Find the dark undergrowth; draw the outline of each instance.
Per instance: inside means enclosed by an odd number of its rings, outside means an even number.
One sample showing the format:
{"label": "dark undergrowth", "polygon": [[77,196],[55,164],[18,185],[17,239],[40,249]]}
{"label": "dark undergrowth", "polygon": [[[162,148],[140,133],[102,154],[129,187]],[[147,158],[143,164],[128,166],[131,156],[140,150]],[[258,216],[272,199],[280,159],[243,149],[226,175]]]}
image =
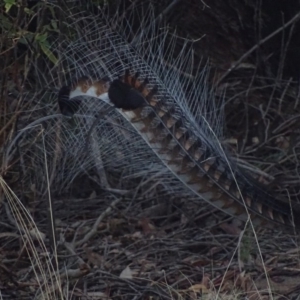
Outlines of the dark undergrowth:
{"label": "dark undergrowth", "polygon": [[[45,164],[29,166],[40,175],[27,172],[24,161],[36,153],[28,154],[33,143],[37,142],[44,129],[36,132],[31,139],[22,138],[14,146],[14,154],[8,162],[5,154],[15,136],[31,121],[58,111],[57,103],[48,91],[47,83],[54,80],[58,88],[63,82],[63,71],[60,63],[60,43],[67,39],[72,40],[74,33],[71,26],[66,26],[67,12],[85,9],[93,14],[97,6],[110,2],[112,15],[118,10],[125,17],[133,2],[138,2],[142,12],[150,1],[89,1],[89,5],[78,6],[79,1],[51,3],[40,1],[7,1],[1,6],[0,73],[1,100],[0,105],[0,143],[2,159],[0,201],[1,208],[0,229],[0,299],[252,299],[300,299],[300,266],[298,235],[279,227],[274,230],[259,228],[254,233],[247,227],[241,230],[232,219],[208,205],[166,190],[158,178],[151,178],[145,183],[141,177],[138,184],[123,176],[122,172],[104,171],[106,180],[115,188],[108,190],[97,183],[105,177],[98,178],[97,171],[79,175],[64,189],[56,187],[54,169],[46,170]],[[208,81],[219,98],[225,99],[225,123],[223,143],[246,171],[281,197],[297,202],[300,198],[299,158],[300,154],[299,54],[300,40],[300,6],[298,1],[211,1],[190,0],[186,1],[153,1],[155,14],[179,35],[175,53],[182,49],[180,42],[189,39],[195,55],[194,66],[209,61],[210,71]],[[41,188],[36,181],[38,176],[47,183]],[[132,24],[133,30],[139,31],[139,20]],[[198,72],[196,66],[189,76]]]}

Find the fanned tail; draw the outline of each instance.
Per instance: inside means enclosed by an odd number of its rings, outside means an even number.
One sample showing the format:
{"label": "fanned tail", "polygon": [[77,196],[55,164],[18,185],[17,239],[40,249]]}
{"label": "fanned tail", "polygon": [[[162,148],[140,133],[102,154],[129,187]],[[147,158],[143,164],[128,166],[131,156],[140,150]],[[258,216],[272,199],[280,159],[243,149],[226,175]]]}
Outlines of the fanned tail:
{"label": "fanned tail", "polygon": [[[267,191],[262,189],[258,184],[248,178],[235,167],[234,174],[229,164],[231,162],[223,156],[204,140],[202,140],[196,129],[186,116],[186,112],[174,101],[170,97],[162,88],[154,83],[150,89],[151,81],[147,78],[141,81],[138,77],[133,75],[127,70],[121,78],[112,81],[107,91],[109,103],[117,109],[124,118],[128,120],[164,164],[185,186],[199,197],[219,209],[230,215],[246,221],[250,215],[257,225],[264,225],[266,220],[293,228],[297,220],[294,209],[289,204],[277,199]],[[83,96],[87,93],[77,85],[72,89],[76,91],[76,96]],[[91,97],[107,99],[105,93],[98,95],[89,93]],[[88,91],[95,90],[96,83],[89,81]],[[69,102],[73,102],[73,95],[71,90]]]}
{"label": "fanned tail", "polygon": [[[199,68],[196,76],[192,75],[196,68],[194,64],[192,42],[187,40],[181,40],[182,50],[175,53],[178,37],[161,24],[155,17],[150,5],[135,7],[133,3],[126,14],[113,13],[109,5],[103,8],[97,7],[97,15],[76,8],[77,14],[71,10],[65,14],[64,30],[68,30],[70,34],[53,40],[49,49],[59,57],[60,69],[49,67],[49,75],[44,71],[37,77],[46,92],[40,94],[41,103],[56,103],[57,95],[59,99],[59,107],[63,115],[75,117],[71,120],[55,113],[56,109],[47,104],[47,114],[46,118],[38,109],[34,113],[34,121],[20,131],[11,142],[6,152],[6,161],[11,162],[15,149],[15,145],[21,141],[31,138],[32,142],[27,148],[22,148],[24,165],[27,166],[25,180],[31,183],[33,176],[35,189],[46,191],[48,184],[46,176],[31,169],[32,166],[44,166],[46,157],[51,172],[50,185],[58,193],[66,190],[74,179],[96,167],[100,175],[103,168],[115,176],[118,183],[122,179],[136,187],[135,178],[152,178],[161,183],[169,193],[180,194],[182,198],[193,197],[205,201],[232,216],[245,220],[250,216],[258,224],[278,224],[300,227],[296,216],[299,211],[298,207],[277,198],[241,171],[221,145],[223,125],[223,106],[214,95],[206,79],[209,70],[208,66]],[[141,26],[137,34],[132,29],[133,23]],[[102,177],[101,186],[108,185]]]}

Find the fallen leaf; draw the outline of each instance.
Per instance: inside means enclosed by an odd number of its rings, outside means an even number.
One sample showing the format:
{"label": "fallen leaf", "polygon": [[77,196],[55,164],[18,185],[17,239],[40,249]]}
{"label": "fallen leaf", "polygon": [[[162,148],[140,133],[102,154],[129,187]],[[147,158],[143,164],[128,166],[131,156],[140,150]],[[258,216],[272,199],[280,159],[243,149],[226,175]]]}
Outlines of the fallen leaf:
{"label": "fallen leaf", "polygon": [[133,279],[133,272],[128,265],[121,273],[119,277],[125,279]]}
{"label": "fallen leaf", "polygon": [[29,231],[30,235],[33,240],[40,240],[44,241],[46,237],[46,235],[38,230],[37,228],[34,228]]}
{"label": "fallen leaf", "polygon": [[193,292],[196,293],[208,293],[209,291],[205,285],[206,284],[200,283],[198,284],[196,284],[189,287],[188,290]]}

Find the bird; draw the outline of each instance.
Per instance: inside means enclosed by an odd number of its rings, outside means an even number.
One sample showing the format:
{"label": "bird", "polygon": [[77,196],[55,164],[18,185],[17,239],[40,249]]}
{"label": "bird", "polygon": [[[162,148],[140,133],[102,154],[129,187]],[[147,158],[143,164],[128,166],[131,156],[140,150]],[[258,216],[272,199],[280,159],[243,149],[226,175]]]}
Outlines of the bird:
{"label": "bird", "polygon": [[213,147],[197,133],[186,116],[186,112],[176,101],[171,104],[167,101],[165,91],[154,83],[149,87],[149,78],[140,79],[138,73],[132,74],[128,69],[123,74],[110,82],[83,77],[73,83],[67,88],[63,86],[59,92],[58,100],[60,108],[68,103],[68,108],[61,109],[61,113],[69,116],[75,113],[74,107],[78,107],[79,97],[89,95],[105,102],[114,107],[127,121],[131,123],[137,132],[147,143],[168,169],[189,189],[200,198],[226,213],[243,221],[252,220],[255,225],[273,227],[277,224],[283,225],[287,228],[300,228],[300,223],[297,216],[300,212],[299,207],[276,197],[262,185],[236,167],[231,166],[224,153]]}

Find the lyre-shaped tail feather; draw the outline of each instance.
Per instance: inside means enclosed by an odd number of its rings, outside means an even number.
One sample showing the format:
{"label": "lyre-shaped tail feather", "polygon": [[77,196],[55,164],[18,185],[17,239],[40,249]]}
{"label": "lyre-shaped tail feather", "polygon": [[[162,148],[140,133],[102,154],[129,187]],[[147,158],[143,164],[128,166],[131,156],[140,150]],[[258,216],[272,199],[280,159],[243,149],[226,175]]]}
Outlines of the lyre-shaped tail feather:
{"label": "lyre-shaped tail feather", "polygon": [[[70,76],[81,78],[70,85],[69,101],[77,101],[79,96],[89,96],[97,98],[116,107],[116,109],[144,140],[161,161],[183,185],[199,197],[229,214],[246,221],[250,213],[254,220],[268,220],[272,223],[293,226],[294,221],[299,228],[296,215],[299,210],[280,200],[243,174],[227,156],[219,142],[222,114],[218,113],[219,109],[205,79],[207,72],[206,67],[199,68],[196,76],[191,79],[189,75],[197,68],[193,59],[193,50],[188,40],[180,41],[183,50],[175,54],[175,47],[178,41],[175,35],[164,29],[164,24],[157,23],[150,6],[146,13],[140,14],[140,7],[136,7],[137,11],[133,13],[134,8],[124,18],[117,14],[113,16],[105,10],[99,9],[99,16],[88,18],[89,22],[85,22],[86,18],[73,23],[78,29],[78,36],[67,44],[62,54],[62,63]],[[133,20],[138,14],[140,30],[137,34],[131,30]],[[91,104],[84,113],[98,113]],[[137,149],[135,158],[148,147]],[[90,74],[91,78],[84,76],[82,74]],[[132,152],[128,154],[127,158],[131,158]],[[107,75],[111,81],[103,78]],[[68,111],[71,115],[74,111]]]}
{"label": "lyre-shaped tail feather", "polygon": [[[132,125],[148,144],[169,170],[187,187],[195,194],[219,209],[242,220],[246,220],[250,216],[261,224],[270,220],[269,224],[280,224],[292,227],[300,227],[300,225],[295,216],[299,210],[274,197],[263,188],[236,169],[234,175],[230,164],[230,160],[226,159],[225,152],[223,156],[196,132],[188,118],[186,118],[186,113],[176,102],[170,103],[166,92],[162,87],[158,87],[156,83],[147,78],[141,81],[127,71],[124,76],[109,83],[102,81],[94,81],[86,78],[82,78],[70,87],[69,101],[79,101],[74,97],[87,95],[101,99],[114,106]],[[103,93],[99,93],[100,89]]]}

